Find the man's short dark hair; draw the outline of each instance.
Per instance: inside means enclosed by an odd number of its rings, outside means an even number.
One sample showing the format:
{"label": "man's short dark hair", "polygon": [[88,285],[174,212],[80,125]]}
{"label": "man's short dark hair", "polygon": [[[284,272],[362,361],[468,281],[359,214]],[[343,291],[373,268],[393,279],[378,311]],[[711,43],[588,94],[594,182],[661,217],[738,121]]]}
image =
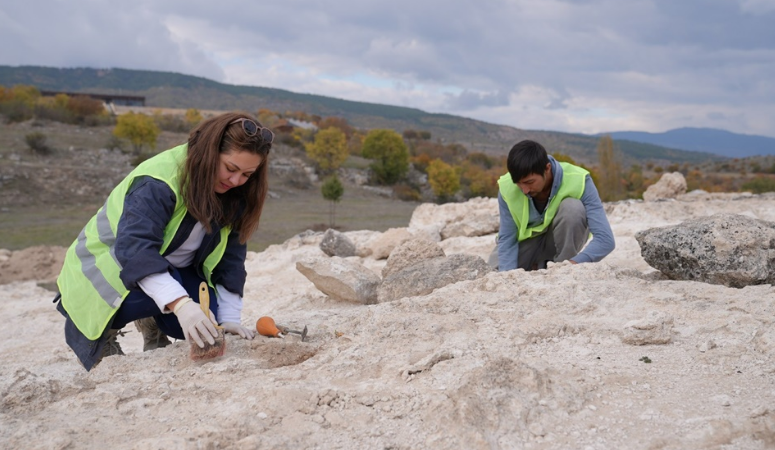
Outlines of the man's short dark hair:
{"label": "man's short dark hair", "polygon": [[532,174],[544,175],[549,160],[545,148],[540,144],[531,140],[522,140],[513,146],[509,153],[507,160],[507,167],[512,179],[515,184],[524,178]]}

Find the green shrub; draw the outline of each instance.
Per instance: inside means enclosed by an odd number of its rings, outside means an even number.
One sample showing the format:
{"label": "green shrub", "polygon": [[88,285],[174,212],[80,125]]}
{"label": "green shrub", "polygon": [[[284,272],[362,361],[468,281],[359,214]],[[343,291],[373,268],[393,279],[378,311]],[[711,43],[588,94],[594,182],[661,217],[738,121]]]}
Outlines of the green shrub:
{"label": "green shrub", "polygon": [[[322,195],[325,199],[330,201],[329,206],[329,223],[331,228],[335,227],[335,223],[336,203],[340,201],[344,191],[343,186],[336,173],[327,178],[325,182],[322,184],[321,191]],[[338,129],[334,130],[341,133]]]}
{"label": "green shrub", "polygon": [[741,186],[743,191],[749,191],[753,193],[758,194],[766,192],[771,192],[775,191],[775,178],[771,177],[763,176],[758,176],[745,183]]}
{"label": "green shrub", "polygon": [[434,193],[442,203],[450,200],[460,189],[460,173],[459,169],[450,165],[439,159],[435,159],[429,163],[427,170],[428,176],[428,181]]}
{"label": "green shrub", "polygon": [[9,100],[11,101],[0,102],[0,115],[5,116],[7,123],[13,123],[22,122],[31,119],[33,116],[33,109],[23,101],[15,100]]}
{"label": "green shrub", "polygon": [[278,144],[282,144],[290,147],[297,148],[303,148],[304,146],[303,142],[297,139],[293,134],[284,132],[280,132],[275,135],[274,143]]}
{"label": "green shrub", "polygon": [[35,154],[41,155],[45,155],[50,154],[52,150],[46,143],[47,139],[46,135],[40,132],[33,132],[25,135],[25,140],[30,150]]}
{"label": "green shrub", "polygon": [[376,182],[389,185],[394,184],[408,172],[409,166],[409,152],[401,136],[393,130],[381,129],[374,129],[369,132],[363,142],[362,153],[363,157],[368,158],[373,160],[371,167]]}
{"label": "green shrub", "polygon": [[109,150],[119,150],[122,152],[126,152],[124,145],[125,141],[115,135],[111,134],[104,146]]}
{"label": "green shrub", "polygon": [[54,121],[64,123],[75,123],[76,121],[75,115],[70,111],[64,108],[58,108],[40,104],[35,106],[34,113],[36,119]]}
{"label": "green shrub", "polygon": [[154,121],[160,130],[178,133],[187,133],[193,128],[189,122],[187,122],[185,118],[176,115],[164,114],[159,114],[157,113],[152,116]]}
{"label": "green shrub", "polygon": [[416,189],[409,185],[404,183],[399,183],[401,184],[396,184],[393,188],[393,192],[396,197],[397,198],[404,201],[420,201],[422,197],[420,192]]}

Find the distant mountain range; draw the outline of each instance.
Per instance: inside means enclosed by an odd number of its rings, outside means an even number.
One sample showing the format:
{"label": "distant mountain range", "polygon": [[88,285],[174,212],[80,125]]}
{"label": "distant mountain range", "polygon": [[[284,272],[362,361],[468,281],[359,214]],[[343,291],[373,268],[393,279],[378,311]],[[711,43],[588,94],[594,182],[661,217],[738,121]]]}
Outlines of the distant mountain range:
{"label": "distant mountain range", "polygon": [[[317,95],[296,93],[281,89],[223,84],[208,79],[176,73],[121,69],[59,68],[32,66],[0,66],[0,86],[10,87],[19,84],[36,86],[41,90],[54,91],[133,95],[144,96],[149,107],[190,108],[217,110],[233,110],[238,109],[254,112],[264,108],[283,113],[289,111],[301,111],[311,114],[342,117],[355,126],[363,129],[388,128],[401,132],[407,129],[431,131],[432,139],[447,143],[457,142],[473,151],[481,151],[493,155],[505,155],[513,144],[523,139],[532,139],[542,143],[552,153],[563,153],[584,164],[594,165],[597,161],[598,136],[542,130],[525,130],[447,114],[428,113],[418,109],[338,99]],[[693,164],[722,159],[726,156],[745,156],[760,153],[759,148],[768,148],[772,153],[773,145],[758,144],[757,148],[732,140],[720,148],[709,144],[720,140],[707,138],[666,143],[655,143],[636,136],[621,137],[616,133],[610,133],[622,154],[624,165],[649,161],[659,164],[668,163],[689,163]],[[746,136],[771,141],[775,140],[753,136]],[[720,130],[707,130],[726,133]]]}
{"label": "distant mountain range", "polygon": [[684,150],[707,152],[731,158],[739,158],[760,155],[775,155],[775,138],[753,135],[738,134],[723,130],[708,128],[695,128],[685,127],[667,131],[662,133],[653,133],[633,131],[627,131],[604,133],[610,135],[615,141],[626,140]]}

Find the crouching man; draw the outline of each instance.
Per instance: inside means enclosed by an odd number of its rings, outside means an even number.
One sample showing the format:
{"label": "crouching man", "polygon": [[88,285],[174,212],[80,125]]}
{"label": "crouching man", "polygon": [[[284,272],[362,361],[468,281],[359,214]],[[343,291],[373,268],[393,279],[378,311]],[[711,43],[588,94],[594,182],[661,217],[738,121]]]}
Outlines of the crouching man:
{"label": "crouching man", "polygon": [[[615,245],[613,234],[597,190],[588,171],[572,164],[557,161],[549,155],[541,144],[527,139],[519,142],[510,150],[507,161],[508,172],[499,179],[499,201],[500,228],[495,249],[489,259],[490,265],[500,271],[505,271],[520,268],[527,270],[545,269],[548,261],[561,262],[567,260],[574,264],[600,261],[614,249]],[[593,237],[592,241],[584,248],[590,233]]]}

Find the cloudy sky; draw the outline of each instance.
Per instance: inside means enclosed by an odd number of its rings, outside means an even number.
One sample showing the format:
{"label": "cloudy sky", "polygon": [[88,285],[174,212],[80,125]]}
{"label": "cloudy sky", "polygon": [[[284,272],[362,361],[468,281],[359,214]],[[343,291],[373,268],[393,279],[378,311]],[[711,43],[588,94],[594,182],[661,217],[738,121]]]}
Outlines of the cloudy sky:
{"label": "cloudy sky", "polygon": [[720,128],[735,132],[775,137],[775,0],[340,0],[327,2],[310,0],[249,1],[150,0],[1,0],[0,5],[0,65],[37,65],[59,67],[123,68],[181,72],[231,84],[273,87],[359,101],[414,107],[427,111],[453,114],[521,128],[588,133],[631,130],[657,132],[685,126]]}

